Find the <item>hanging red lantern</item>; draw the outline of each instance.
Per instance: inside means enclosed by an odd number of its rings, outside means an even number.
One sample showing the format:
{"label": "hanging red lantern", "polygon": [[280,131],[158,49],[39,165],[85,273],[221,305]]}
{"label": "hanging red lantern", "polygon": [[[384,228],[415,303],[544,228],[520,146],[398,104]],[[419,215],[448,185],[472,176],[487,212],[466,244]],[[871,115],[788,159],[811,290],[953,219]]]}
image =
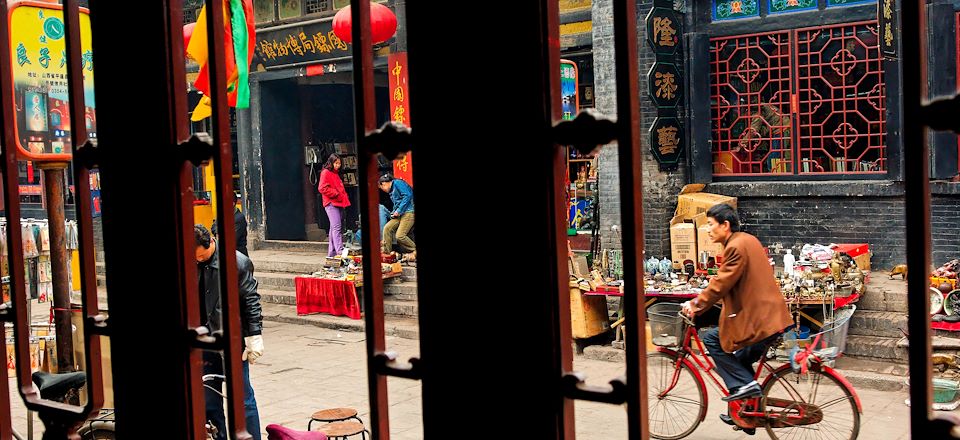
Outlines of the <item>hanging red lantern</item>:
{"label": "hanging red lantern", "polygon": [[[397,29],[397,18],[391,9],[379,3],[371,3],[370,11],[371,21],[371,34],[374,44],[382,43],[390,39],[395,33]],[[350,6],[347,6],[338,11],[334,18],[332,24],[335,35],[345,42],[350,44],[352,41],[351,25],[352,19]]]}
{"label": "hanging red lantern", "polygon": [[190,23],[183,26],[183,30],[184,50],[189,46],[189,42],[192,36],[193,31],[196,23]]}

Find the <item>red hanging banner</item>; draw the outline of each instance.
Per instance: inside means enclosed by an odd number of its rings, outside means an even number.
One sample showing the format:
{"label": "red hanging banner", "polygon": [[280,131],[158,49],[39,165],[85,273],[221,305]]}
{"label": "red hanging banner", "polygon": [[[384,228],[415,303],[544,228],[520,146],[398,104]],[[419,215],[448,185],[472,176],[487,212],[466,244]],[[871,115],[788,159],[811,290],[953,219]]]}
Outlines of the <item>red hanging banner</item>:
{"label": "red hanging banner", "polygon": [[[411,127],[408,94],[407,53],[402,52],[388,55],[390,100],[391,120]],[[393,171],[396,178],[401,178],[413,187],[412,168],[412,154],[408,152],[401,158],[394,161]]]}

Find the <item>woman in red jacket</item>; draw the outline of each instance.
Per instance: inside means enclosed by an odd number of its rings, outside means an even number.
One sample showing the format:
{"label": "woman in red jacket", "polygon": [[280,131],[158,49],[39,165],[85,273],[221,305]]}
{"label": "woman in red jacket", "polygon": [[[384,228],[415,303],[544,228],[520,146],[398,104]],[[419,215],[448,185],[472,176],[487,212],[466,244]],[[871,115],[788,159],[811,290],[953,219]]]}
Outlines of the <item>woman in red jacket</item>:
{"label": "woman in red jacket", "polygon": [[327,160],[320,175],[318,189],[322,196],[322,203],[330,221],[328,256],[337,256],[343,251],[342,222],[344,208],[351,206],[339,173],[342,163],[341,158],[335,154],[331,154]]}

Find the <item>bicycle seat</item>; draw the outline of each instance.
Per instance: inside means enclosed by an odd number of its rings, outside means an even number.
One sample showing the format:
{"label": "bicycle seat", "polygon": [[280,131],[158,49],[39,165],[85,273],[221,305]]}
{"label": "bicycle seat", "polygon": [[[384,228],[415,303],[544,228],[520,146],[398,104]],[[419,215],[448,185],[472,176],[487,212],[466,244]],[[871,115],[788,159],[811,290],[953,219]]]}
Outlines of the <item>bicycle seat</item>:
{"label": "bicycle seat", "polygon": [[71,390],[78,389],[84,385],[86,380],[86,372],[74,372],[70,373],[54,374],[39,371],[32,374],[32,379],[38,388],[40,393],[41,398],[55,400],[64,396]]}
{"label": "bicycle seat", "polygon": [[291,429],[277,424],[272,424],[265,427],[268,434],[268,440],[326,440],[328,439],[327,435],[321,432],[300,431]]}

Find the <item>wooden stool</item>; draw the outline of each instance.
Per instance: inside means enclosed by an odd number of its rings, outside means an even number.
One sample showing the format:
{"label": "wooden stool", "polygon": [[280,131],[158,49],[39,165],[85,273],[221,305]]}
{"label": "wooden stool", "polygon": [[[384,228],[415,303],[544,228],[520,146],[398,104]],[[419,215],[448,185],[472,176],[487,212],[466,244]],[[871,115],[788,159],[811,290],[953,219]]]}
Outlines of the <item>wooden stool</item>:
{"label": "wooden stool", "polygon": [[317,431],[324,433],[331,439],[343,439],[345,440],[352,436],[360,434],[362,439],[366,440],[366,429],[362,423],[354,421],[341,421],[327,424],[320,427]]}
{"label": "wooden stool", "polygon": [[358,412],[356,409],[348,408],[332,408],[315,412],[308,423],[308,431],[311,431],[311,426],[314,421],[321,422],[338,422],[345,421],[349,419],[355,419],[362,425],[362,421],[358,416]]}

